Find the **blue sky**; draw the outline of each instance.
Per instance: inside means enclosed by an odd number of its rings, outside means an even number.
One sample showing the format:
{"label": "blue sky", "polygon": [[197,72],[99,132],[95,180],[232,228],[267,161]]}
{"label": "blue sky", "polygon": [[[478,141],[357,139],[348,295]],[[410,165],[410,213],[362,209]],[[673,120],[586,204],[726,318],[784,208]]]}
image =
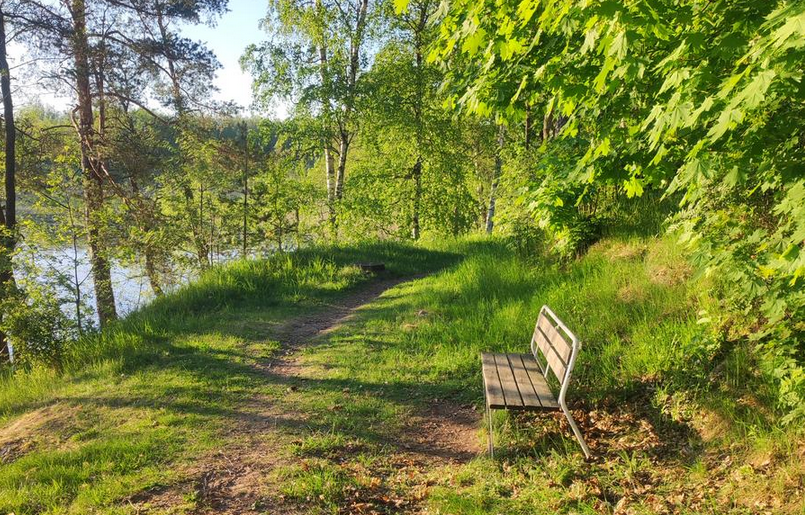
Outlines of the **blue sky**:
{"label": "blue sky", "polygon": [[229,0],[229,13],[223,16],[214,27],[202,26],[188,26],[182,30],[183,34],[192,39],[205,42],[210,49],[214,51],[223,67],[218,73],[215,84],[221,90],[214,98],[221,100],[233,100],[246,109],[251,103],[251,77],[240,69],[239,60],[245,49],[250,44],[262,42],[267,35],[259,28],[259,21],[266,15],[268,0]]}

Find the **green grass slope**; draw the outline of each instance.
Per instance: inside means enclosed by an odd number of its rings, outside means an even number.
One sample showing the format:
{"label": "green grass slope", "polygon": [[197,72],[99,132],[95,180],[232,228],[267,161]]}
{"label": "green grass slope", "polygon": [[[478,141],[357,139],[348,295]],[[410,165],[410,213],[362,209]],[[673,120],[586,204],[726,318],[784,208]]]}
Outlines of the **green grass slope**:
{"label": "green grass slope", "polygon": [[[805,477],[802,429],[778,427],[765,380],[756,374],[748,349],[740,344],[720,342],[702,319],[702,311],[718,309],[707,293],[707,281],[696,279],[672,239],[610,239],[595,245],[581,260],[562,266],[545,259],[523,259],[498,240],[472,240],[444,245],[466,257],[446,271],[400,286],[359,313],[358,318],[304,354],[310,378],[294,397],[295,405],[316,415],[319,427],[296,435],[292,450],[303,459],[282,476],[285,492],[300,501],[320,499],[306,508],[327,513],[348,512],[349,493],[376,483],[385,496],[405,506],[422,496],[431,513],[455,514],[624,513],[801,513],[805,507],[802,494]],[[393,449],[370,447],[374,443],[402,438],[404,429],[392,425],[436,398],[475,405],[480,423],[483,401],[479,353],[486,350],[525,352],[540,306],[548,303],[584,342],[569,399],[596,458],[588,464],[561,416],[496,414],[498,459],[479,458],[466,465],[435,469],[413,482],[393,472]],[[367,481],[359,463],[371,463],[376,479]],[[375,498],[374,508],[396,512]],[[356,409],[355,391],[367,409]]]}
{"label": "green grass slope", "polygon": [[404,276],[437,269],[457,260],[457,255],[392,244],[366,244],[362,246],[312,249],[263,261],[240,262],[208,272],[199,281],[157,301],[101,334],[76,343],[71,349],[63,376],[45,368],[0,375],[0,513],[87,513],[101,508],[104,513],[132,513],[127,501],[135,493],[174,481],[181,466],[222,445],[221,436],[239,414],[239,406],[258,394],[279,394],[281,386],[268,384],[253,364],[271,355],[279,345],[269,337],[276,327],[294,316],[316,310],[369,280],[353,264],[364,260],[386,262],[390,276]]}
{"label": "green grass slope", "polygon": [[[278,410],[292,413],[304,422],[276,428],[277,465],[265,483],[265,501],[250,508],[256,513],[272,513],[273,506],[299,513],[395,513],[427,509],[430,513],[803,513],[805,474],[802,429],[779,426],[765,380],[756,373],[748,346],[715,338],[702,313],[715,313],[719,306],[707,296],[707,280],[696,279],[672,240],[609,238],[595,245],[582,259],[563,265],[541,257],[519,255],[502,240],[472,239],[416,247],[390,244],[311,250],[266,261],[239,263],[206,274],[201,281],[159,301],[100,336],[76,344],[63,376],[44,369],[3,376],[0,383],[0,513],[137,513],[137,494],[180,485],[188,465],[228,444],[229,431],[254,396],[270,397]],[[479,352],[489,350],[525,352],[538,310],[546,303],[581,337],[583,348],[568,399],[597,458],[586,462],[561,417],[496,414],[499,456],[494,461],[482,455],[462,464],[443,462],[409,464],[401,445],[414,417],[435,402],[476,407],[478,430],[469,435],[479,448],[485,435],[480,418],[483,404]],[[272,335],[282,323],[334,301],[368,281],[351,263],[385,260],[393,276],[431,275],[396,286],[301,352],[302,376],[292,384],[264,376],[255,365],[278,350]],[[187,488],[183,504],[164,513],[211,511]]]}

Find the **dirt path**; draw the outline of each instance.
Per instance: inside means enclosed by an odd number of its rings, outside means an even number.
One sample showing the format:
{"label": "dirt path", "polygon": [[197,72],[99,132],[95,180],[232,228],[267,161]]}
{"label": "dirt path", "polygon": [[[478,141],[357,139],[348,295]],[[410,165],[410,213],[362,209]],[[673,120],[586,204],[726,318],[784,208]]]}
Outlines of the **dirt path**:
{"label": "dirt path", "polygon": [[315,337],[331,332],[339,327],[351,317],[356,310],[380,297],[384,292],[402,283],[418,279],[424,276],[416,276],[412,278],[377,279],[370,282],[364,287],[340,300],[337,304],[329,304],[321,311],[291,320],[282,326],[277,332],[276,338],[281,342],[285,356],[295,353],[302,346],[309,343]]}
{"label": "dirt path", "polygon": [[[175,508],[181,499],[193,498],[194,513],[239,514],[264,513],[280,514],[302,513],[292,506],[274,502],[277,497],[271,486],[271,473],[277,466],[288,464],[289,457],[283,456],[284,435],[277,431],[278,426],[305,426],[305,417],[270,395],[254,397],[240,412],[239,420],[227,436],[227,446],[200,460],[187,475],[196,478],[181,485],[178,492],[173,488],[162,491],[151,491],[143,499],[131,499],[135,505],[147,507],[145,513],[155,508]],[[408,464],[421,473],[433,468],[468,461],[480,453],[477,434],[481,418],[471,408],[442,400],[434,400],[413,413],[406,422],[402,438],[393,442],[395,460]],[[260,371],[270,377],[272,382],[283,384],[298,382],[306,372],[301,364],[301,349],[348,322],[357,310],[375,300],[388,290],[409,279],[378,279],[359,290],[315,313],[294,319],[281,326],[272,336],[281,342],[282,348],[273,359],[256,364]]]}
{"label": "dirt path", "polygon": [[[442,400],[431,402],[407,421],[403,440],[397,442],[398,448],[410,458],[428,465],[437,466],[447,463],[466,462],[478,455],[477,434],[480,417],[469,407]],[[415,280],[423,276],[413,278],[378,280],[319,313],[290,321],[278,331],[278,338],[283,346],[282,355],[268,365],[271,374],[287,380],[298,378],[304,373],[300,364],[301,357],[298,351],[313,340],[336,330],[349,321],[358,309],[371,303],[386,291],[404,282]]]}
{"label": "dirt path", "polygon": [[[435,400],[413,415],[407,422],[402,440],[396,442],[399,451],[415,461],[424,465],[439,466],[448,463],[466,462],[479,454],[476,435],[479,427],[479,416],[469,407],[442,400]],[[336,330],[351,319],[357,310],[375,300],[386,291],[402,283],[419,278],[376,280],[365,288],[343,299],[336,305],[330,305],[322,312],[290,321],[278,331],[278,338],[283,346],[283,354],[268,365],[270,373],[287,381],[298,378],[304,373],[300,364],[301,357],[298,351],[313,340]]]}

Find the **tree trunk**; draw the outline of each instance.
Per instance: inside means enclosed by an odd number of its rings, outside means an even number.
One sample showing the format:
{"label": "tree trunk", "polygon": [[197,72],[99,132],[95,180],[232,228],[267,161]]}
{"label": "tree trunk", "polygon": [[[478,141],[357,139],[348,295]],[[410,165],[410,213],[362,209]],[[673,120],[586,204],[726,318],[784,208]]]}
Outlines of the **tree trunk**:
{"label": "tree trunk", "polygon": [[416,98],[414,106],[414,114],[416,130],[416,139],[417,157],[412,172],[412,178],[414,182],[414,190],[412,202],[412,238],[417,241],[420,237],[420,215],[422,192],[422,179],[424,136],[423,118],[424,102],[423,36],[423,34],[427,27],[427,20],[428,4],[420,5],[419,18],[416,25],[414,38],[415,48],[416,83]]}
{"label": "tree trunk", "polygon": [[339,146],[339,159],[336,178],[335,189],[335,200],[337,204],[343,199],[343,189],[345,174],[345,170],[347,162],[347,158],[350,142],[350,135],[344,130],[340,131]]}
{"label": "tree trunk", "polygon": [[543,121],[542,139],[544,143],[549,140],[553,135],[553,128],[554,124],[553,109],[545,114]]}
{"label": "tree trunk", "polygon": [[420,237],[420,209],[422,193],[422,160],[420,155],[413,168],[412,173],[414,181],[414,190],[412,206],[412,238],[417,241]]}
{"label": "tree trunk", "polygon": [[[117,318],[114,293],[111,277],[111,267],[103,241],[102,230],[103,224],[101,213],[103,206],[103,188],[100,180],[94,177],[85,176],[83,181],[85,201],[85,214],[88,230],[89,256],[96,299],[96,308],[101,326],[101,328]],[[82,159],[82,167],[91,167],[87,159]]]}
{"label": "tree trunk", "polygon": [[104,225],[102,214],[104,200],[102,166],[100,159],[95,155],[94,144],[94,116],[90,83],[91,73],[89,62],[89,47],[86,30],[86,13],[84,0],[72,0],[72,11],[74,31],[72,42],[74,57],[76,88],[78,95],[78,132],[81,142],[80,146],[88,240],[90,255],[90,263],[96,295],[96,307],[101,327],[116,319],[117,315],[111,277],[111,267],[103,239],[102,230]]}
{"label": "tree trunk", "polygon": [[333,154],[329,146],[329,142],[327,142],[324,149],[325,157],[326,174],[327,194],[327,198],[329,221],[333,238],[337,238],[337,220],[335,196],[335,185],[336,181],[335,162]]}
{"label": "tree trunk", "polygon": [[300,249],[300,214],[299,209],[297,206],[294,210],[294,231],[295,245],[295,249]]}
{"label": "tree trunk", "polygon": [[[486,224],[485,229],[487,234],[491,234],[493,232],[494,224],[494,218],[496,207],[496,196],[498,185],[498,178],[496,173],[491,185],[490,194],[490,198],[487,211],[486,218]],[[497,160],[496,158],[496,171],[497,169]]]}
{"label": "tree trunk", "polygon": [[[137,208],[134,216],[144,234],[149,235],[153,234],[156,230],[157,226],[156,213],[158,208],[153,201],[143,195],[136,179],[132,176],[129,180]],[[145,272],[152,290],[154,294],[158,297],[163,295],[159,273],[160,265],[164,264],[164,255],[153,242],[150,238],[146,237],[141,250],[143,254],[145,263]]]}
{"label": "tree trunk", "polygon": [[[331,139],[329,134],[329,130],[325,130],[324,143],[325,169],[325,173],[327,192],[327,201],[329,221],[332,237],[337,240],[337,220],[335,194],[336,177],[335,162],[331,145]],[[329,129],[329,125],[331,122],[330,97],[331,93],[327,47],[323,39],[324,35],[321,34],[322,40],[319,45],[318,49],[319,55],[319,72],[322,85],[323,93],[321,100],[322,104],[322,117],[325,125],[325,129]],[[322,9],[321,1],[317,0],[317,8]]]}
{"label": "tree trunk", "polygon": [[347,94],[340,114],[342,118],[339,122],[339,160],[335,178],[334,201],[331,207],[331,224],[335,233],[337,234],[337,207],[343,198],[343,191],[348,153],[352,135],[349,127],[355,102],[357,78],[360,65],[360,54],[366,22],[368,7],[368,0],[360,0],[356,17],[355,29],[350,42],[349,62],[346,89]]}
{"label": "tree trunk", "polygon": [[332,199],[329,206],[331,231],[334,239],[338,239],[338,207],[343,197],[343,186],[347,161],[347,157],[349,146],[349,135],[340,130],[339,141],[339,145],[338,164],[336,169],[333,188]]}
{"label": "tree trunk", "polygon": [[244,156],[243,179],[243,209],[242,232],[242,255],[243,259],[246,259],[248,252],[248,225],[249,203],[249,156],[248,133],[248,125],[243,121],[242,129],[244,144]]}
{"label": "tree trunk", "polygon": [[502,169],[502,158],[501,153],[504,142],[504,126],[500,124],[498,135],[498,146],[495,158],[495,168],[490,190],[490,198],[486,218],[486,233],[491,234],[494,227],[494,219],[496,208],[496,198],[499,181]]}
{"label": "tree trunk", "polygon": [[[212,265],[213,258],[212,253],[212,239],[208,240],[205,233],[204,218],[204,186],[200,184],[199,189],[197,222],[194,226],[194,233],[197,255],[200,267],[205,270]],[[211,217],[210,224],[212,224],[212,214]],[[193,192],[188,187],[188,191]]]}
{"label": "tree trunk", "polygon": [[15,152],[16,138],[16,131],[10,79],[10,70],[7,58],[6,45],[5,14],[0,10],[0,92],[3,98],[4,123],[5,135],[5,192],[6,202],[5,225],[8,230],[14,232],[16,225],[16,156]]}
{"label": "tree trunk", "polygon": [[82,297],[81,282],[79,270],[80,265],[79,256],[80,256],[78,232],[75,220],[72,203],[68,200],[67,204],[70,227],[71,241],[73,254],[72,267],[73,275],[72,279],[74,290],[74,302],[76,319],[79,335],[83,335],[84,327],[82,312]]}
{"label": "tree trunk", "polygon": [[525,150],[529,150],[530,146],[531,134],[531,111],[530,106],[527,102],[525,105],[524,137],[524,144]]}
{"label": "tree trunk", "polygon": [[194,249],[196,253],[199,268],[204,269],[208,268],[210,264],[210,250],[207,243],[203,225],[203,187],[199,187],[201,196],[197,210],[195,203],[195,196],[192,187],[186,183],[181,186],[185,200],[185,206],[188,214]]}
{"label": "tree trunk", "polygon": [[149,284],[155,296],[160,297],[164,295],[164,292],[161,286],[159,276],[156,253],[151,245],[146,245],[144,253],[146,275],[149,281]]}
{"label": "tree trunk", "polygon": [[[0,298],[7,298],[17,291],[14,279],[12,258],[16,243],[16,166],[15,151],[16,135],[10,78],[10,70],[7,59],[5,21],[5,13],[0,10],[0,92],[3,98],[3,103],[5,138],[5,208],[0,205]],[[8,361],[10,357],[8,336],[0,330],[0,363]],[[0,322],[2,319],[2,312],[0,312]]]}

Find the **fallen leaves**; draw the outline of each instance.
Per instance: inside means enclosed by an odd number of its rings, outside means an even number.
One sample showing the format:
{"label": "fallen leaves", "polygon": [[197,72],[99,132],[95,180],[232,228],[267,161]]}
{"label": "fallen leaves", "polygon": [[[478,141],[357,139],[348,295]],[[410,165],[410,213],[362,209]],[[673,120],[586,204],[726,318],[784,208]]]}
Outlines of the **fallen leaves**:
{"label": "fallen leaves", "polygon": [[[587,463],[561,453],[548,455],[532,468],[545,478],[545,487],[559,491],[555,511],[573,511],[580,505],[593,507],[596,512],[617,515],[651,513],[672,515],[686,513],[799,513],[803,506],[802,493],[805,488],[805,467],[793,465],[797,458],[786,454],[788,471],[783,466],[780,453],[772,450],[750,454],[752,447],[735,439],[730,446],[703,439],[692,413],[669,410],[652,402],[652,384],[647,386],[626,403],[602,403],[591,409],[577,409],[572,412],[595,456]],[[512,435],[516,440],[518,454],[537,452],[544,454],[557,441],[571,433],[562,413],[552,415],[516,416],[512,419],[518,428]],[[503,473],[508,474],[513,470],[502,464]],[[529,451],[528,444],[540,451]]]}

